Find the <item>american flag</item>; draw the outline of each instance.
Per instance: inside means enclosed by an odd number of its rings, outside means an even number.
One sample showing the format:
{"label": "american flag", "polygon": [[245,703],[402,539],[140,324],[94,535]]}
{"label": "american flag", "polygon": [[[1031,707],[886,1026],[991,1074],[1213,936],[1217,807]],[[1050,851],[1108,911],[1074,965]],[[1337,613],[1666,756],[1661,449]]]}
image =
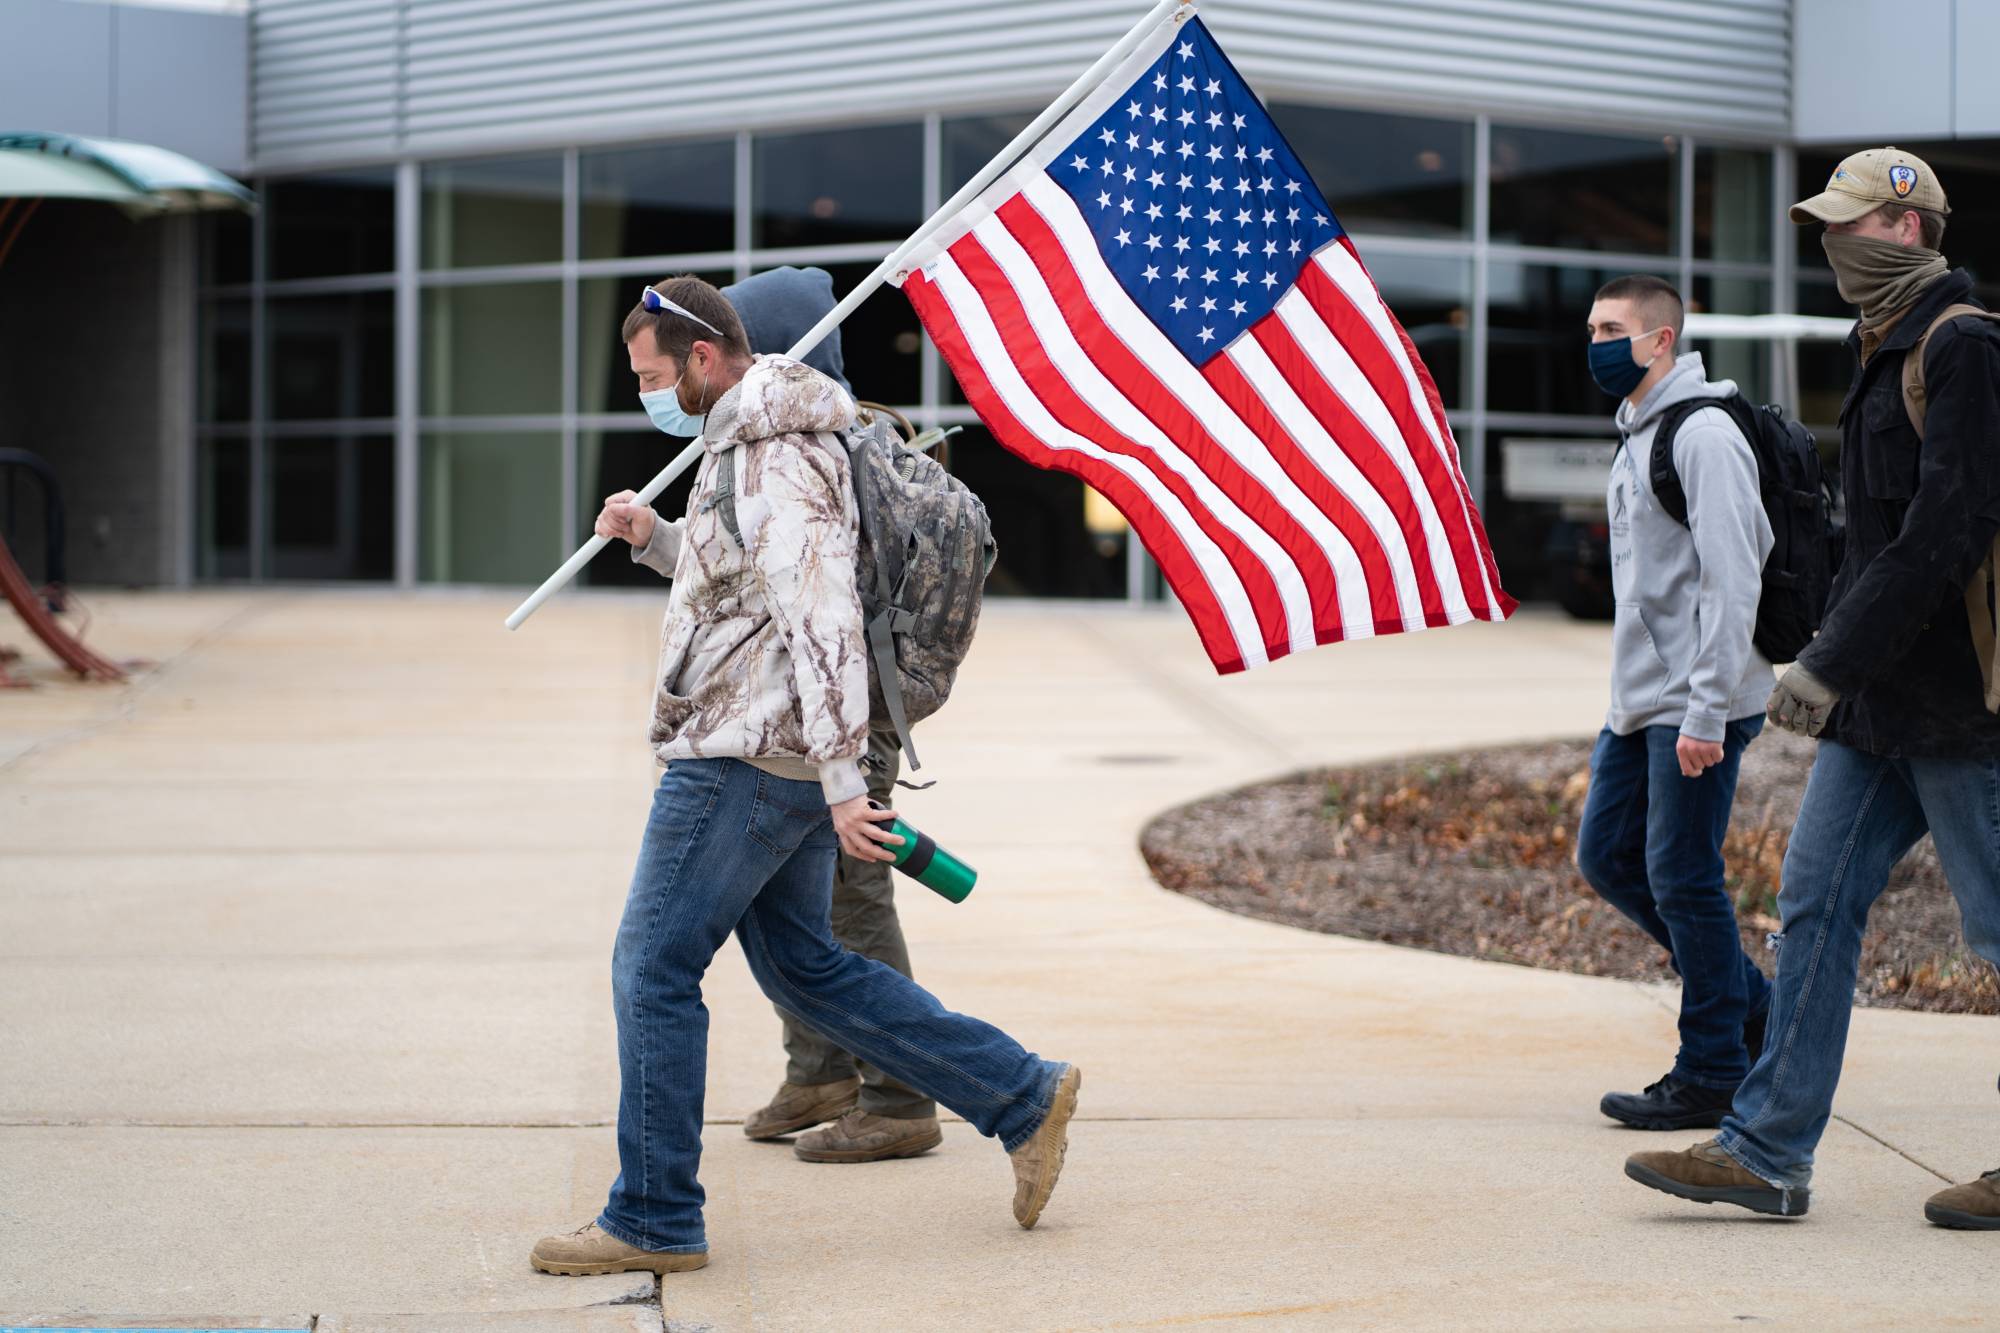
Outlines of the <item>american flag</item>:
{"label": "american flag", "polygon": [[898,281],[980,417],[1003,445],[1030,463],[1076,475],[1116,504],[1161,568],[1219,672],[1237,671],[1324,643],[1509,616],[1516,604],[1503,590],[1436,387],[1409,337],[1382,300],[1334,214],[1256,97],[1198,19],[1170,20],[1034,149],[916,252]]}

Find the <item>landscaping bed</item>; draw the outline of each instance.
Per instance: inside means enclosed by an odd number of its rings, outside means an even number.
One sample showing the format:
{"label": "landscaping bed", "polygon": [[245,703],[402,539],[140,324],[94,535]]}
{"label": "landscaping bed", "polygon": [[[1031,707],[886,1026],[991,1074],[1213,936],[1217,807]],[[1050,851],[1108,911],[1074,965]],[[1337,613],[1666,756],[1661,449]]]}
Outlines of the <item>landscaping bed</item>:
{"label": "landscaping bed", "polygon": [[[1234,791],[1170,811],[1145,829],[1141,849],[1161,885],[1227,910],[1303,928],[1470,957],[1649,982],[1674,979],[1663,949],[1591,891],[1574,868],[1574,837],[1588,787],[1588,742],[1555,742],[1428,756],[1360,767],[1308,772]],[[1959,914],[1928,838],[1898,868],[1870,916],[1855,999],[1861,1005],[1967,1013],[2000,1014],[2000,976],[1963,946]],[[1725,858],[1746,949],[1770,973],[1766,936],[1779,928],[1776,900],[1783,857],[1811,763],[1814,743],[1773,731],[1759,738],[1745,755]]]}

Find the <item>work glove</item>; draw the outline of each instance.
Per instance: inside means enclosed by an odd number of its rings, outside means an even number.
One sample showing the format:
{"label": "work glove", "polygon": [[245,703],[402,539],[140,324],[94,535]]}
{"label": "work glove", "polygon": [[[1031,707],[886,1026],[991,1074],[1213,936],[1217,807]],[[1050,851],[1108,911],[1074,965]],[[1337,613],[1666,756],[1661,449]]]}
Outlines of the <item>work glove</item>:
{"label": "work glove", "polygon": [[1828,685],[1803,667],[1795,664],[1779,679],[1767,709],[1768,720],[1778,727],[1802,736],[1818,737],[1825,727],[1833,707],[1839,700],[1838,694]]}

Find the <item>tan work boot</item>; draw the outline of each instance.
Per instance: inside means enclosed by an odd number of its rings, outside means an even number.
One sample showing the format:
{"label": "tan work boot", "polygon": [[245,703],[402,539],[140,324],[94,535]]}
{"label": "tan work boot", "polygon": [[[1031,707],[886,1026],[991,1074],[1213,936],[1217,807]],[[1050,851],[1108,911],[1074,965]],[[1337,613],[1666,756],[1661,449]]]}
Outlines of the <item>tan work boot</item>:
{"label": "tan work boot", "polygon": [[836,1083],[809,1085],[782,1084],[770,1103],[748,1115],[742,1131],[752,1140],[768,1140],[837,1119],[855,1107],[861,1084],[857,1076]]}
{"label": "tan work boot", "polygon": [[935,1115],[912,1119],[895,1118],[854,1110],[844,1115],[832,1125],[801,1137],[794,1146],[794,1154],[803,1161],[829,1163],[860,1163],[918,1156],[940,1145],[943,1138]]}
{"label": "tan work boot", "polygon": [[1080,1069],[1070,1064],[1061,1076],[1051,1107],[1043,1123],[1029,1140],[1010,1153],[1015,1180],[1013,1211],[1015,1219],[1023,1229],[1033,1229],[1054,1189],[1064,1164],[1067,1144],[1067,1127],[1075,1111],[1081,1080]]}
{"label": "tan work boot", "polygon": [[1649,1187],[1685,1199],[1706,1204],[1722,1201],[1760,1213],[1779,1216],[1804,1216],[1809,1208],[1810,1190],[1804,1187],[1788,1188],[1774,1186],[1744,1168],[1724,1151],[1714,1139],[1678,1152],[1653,1151],[1634,1154],[1626,1159],[1626,1176]]}
{"label": "tan work boot", "polygon": [[1967,1184],[1957,1185],[1933,1195],[1925,1204],[1925,1215],[1933,1224],[1954,1229],[2000,1229],[2000,1169],[1996,1169]]}
{"label": "tan work boot", "polygon": [[531,1254],[531,1265],[541,1272],[558,1275],[598,1275],[632,1271],[648,1271],[658,1274],[686,1272],[704,1268],[708,1261],[707,1252],[651,1252],[629,1245],[605,1232],[594,1221],[573,1232],[545,1238],[536,1244]]}

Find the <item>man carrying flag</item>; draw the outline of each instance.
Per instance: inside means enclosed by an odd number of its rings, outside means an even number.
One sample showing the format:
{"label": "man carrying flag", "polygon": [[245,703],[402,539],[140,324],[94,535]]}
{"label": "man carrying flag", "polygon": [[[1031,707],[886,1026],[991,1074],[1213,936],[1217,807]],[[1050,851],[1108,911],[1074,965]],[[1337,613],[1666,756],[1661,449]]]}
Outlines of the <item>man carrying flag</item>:
{"label": "man carrying flag", "polygon": [[847,456],[835,433],[853,424],[856,404],[836,382],[800,361],[753,355],[738,313],[714,286],[685,276],[645,289],[622,330],[645,410],[665,434],[702,437],[708,452],[682,520],[667,523],[643,505],[608,505],[599,522],[675,582],[663,625],[650,742],[663,765],[613,953],[613,979],[621,1078],[617,1137],[621,1169],[597,1218],[533,1247],[532,1266],[553,1275],[691,1271],[707,1264],[700,1163],[707,1038],[701,983],[716,951],[735,933],[761,989],[838,1045],[942,1103],[1009,1150],[1015,1183],[1013,1214],[1021,1227],[1034,1227],[1060,1175],[1081,1076],[1075,1066],[1042,1060],[993,1025],[950,1011],[901,972],[838,946],[829,921],[836,857],[887,861],[891,812],[872,807],[859,762],[868,742],[869,680],[856,575],[858,516]]}
{"label": "man carrying flag", "polygon": [[[1120,507],[1163,569],[1218,670],[1234,672],[1325,643],[1510,615],[1435,386],[1317,189],[1256,98],[1185,4],[1164,0],[1002,156],[963,191],[791,351],[801,357],[885,276],[903,286],[972,403],[1003,444],[1032,463],[1076,474]],[[829,444],[854,411],[835,385],[790,358],[750,358],[735,311],[708,285],[685,278],[648,291],[624,331],[649,411],[668,434],[703,433],[684,460],[704,456],[684,524],[646,523],[671,467],[508,619],[516,626],[614,535],[647,546],[675,570],[653,737],[664,775],[620,934],[621,1176],[599,1221],[537,1247],[534,1263],[548,1272],[683,1271],[705,1262],[696,1162],[705,1033],[698,983],[715,948],[734,929],[765,989],[829,1036],[1000,1137],[1014,1159],[1016,1221],[1032,1227],[1061,1168],[1078,1071],[1031,1056],[1002,1032],[950,1012],[894,970],[837,949],[826,924],[835,847],[879,858],[881,834],[855,773],[868,715],[854,577],[855,506],[845,453]],[[714,516],[719,451],[742,450],[739,546]],[[804,760],[818,767],[818,783],[772,776]]]}

